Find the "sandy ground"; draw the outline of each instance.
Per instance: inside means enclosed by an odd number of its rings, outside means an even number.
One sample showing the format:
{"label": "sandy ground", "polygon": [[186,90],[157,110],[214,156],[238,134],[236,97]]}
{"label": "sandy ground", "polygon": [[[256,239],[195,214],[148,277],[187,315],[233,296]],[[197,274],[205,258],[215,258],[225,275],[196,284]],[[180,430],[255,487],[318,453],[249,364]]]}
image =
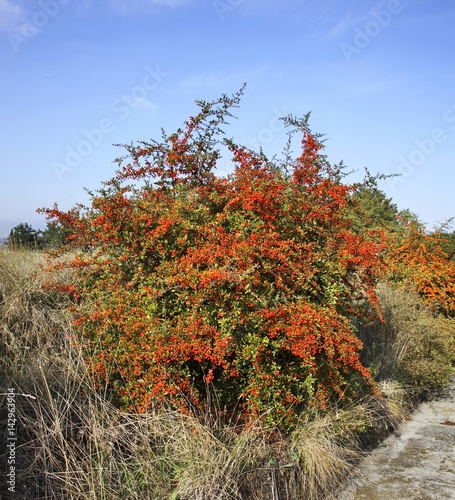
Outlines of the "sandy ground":
{"label": "sandy ground", "polygon": [[436,500],[455,499],[455,380],[450,387],[431,401],[422,403],[413,414],[411,420],[403,424],[366,458],[362,462],[353,476],[348,487],[338,496],[336,500]]}

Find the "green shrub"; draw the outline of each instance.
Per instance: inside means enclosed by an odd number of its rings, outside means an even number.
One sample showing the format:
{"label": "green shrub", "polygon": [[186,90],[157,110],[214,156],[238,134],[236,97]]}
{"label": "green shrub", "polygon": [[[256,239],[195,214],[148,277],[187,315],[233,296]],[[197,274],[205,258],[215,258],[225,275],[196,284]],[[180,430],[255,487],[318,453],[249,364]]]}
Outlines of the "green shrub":
{"label": "green shrub", "polygon": [[453,365],[455,361],[454,341],[455,337],[455,322],[442,316],[436,316],[416,293],[409,290],[395,289],[383,283],[376,290],[384,322],[377,320],[370,326],[358,325],[359,336],[364,344],[362,360],[374,373],[376,380],[388,380],[395,379],[406,385],[412,386],[423,392],[441,388],[449,382],[451,376],[454,372]]}

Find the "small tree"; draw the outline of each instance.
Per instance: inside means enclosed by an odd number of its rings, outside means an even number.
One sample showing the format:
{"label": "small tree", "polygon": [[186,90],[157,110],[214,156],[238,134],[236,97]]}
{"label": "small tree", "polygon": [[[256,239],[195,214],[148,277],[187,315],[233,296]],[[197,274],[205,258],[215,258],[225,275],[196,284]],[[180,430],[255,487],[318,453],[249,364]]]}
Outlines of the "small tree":
{"label": "small tree", "polygon": [[383,228],[392,229],[397,227],[399,223],[397,219],[398,211],[396,204],[392,203],[392,198],[387,198],[385,194],[375,186],[361,185],[354,193],[353,197],[355,210],[353,210],[352,218],[354,223],[362,229],[366,226],[372,228]]}
{"label": "small tree", "polygon": [[53,249],[62,248],[65,244],[71,233],[69,228],[65,228],[57,221],[52,222],[48,221],[47,225],[45,230],[41,232],[39,240],[41,246],[48,249]]}
{"label": "small tree", "polygon": [[7,244],[9,248],[39,248],[40,244],[39,237],[40,232],[34,229],[27,223],[20,223],[12,229],[8,238],[8,242]]}

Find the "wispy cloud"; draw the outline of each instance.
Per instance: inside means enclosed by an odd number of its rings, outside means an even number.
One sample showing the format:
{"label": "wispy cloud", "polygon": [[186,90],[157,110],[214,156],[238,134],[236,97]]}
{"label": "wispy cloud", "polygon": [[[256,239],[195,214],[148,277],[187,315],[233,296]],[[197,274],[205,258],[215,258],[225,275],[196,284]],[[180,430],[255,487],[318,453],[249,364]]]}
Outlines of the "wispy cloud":
{"label": "wispy cloud", "polygon": [[336,38],[344,35],[356,25],[357,22],[358,21],[349,16],[345,16],[342,20],[337,22],[331,29],[327,34],[329,39]]}
{"label": "wispy cloud", "polygon": [[135,102],[136,103],[138,107],[149,109],[150,111],[155,112],[159,109],[159,106],[153,102],[149,100],[145,99],[136,99]]}
{"label": "wispy cloud", "polygon": [[22,19],[26,12],[23,8],[18,5],[10,0],[0,0],[0,32],[17,32],[22,24]]}
{"label": "wispy cloud", "polygon": [[396,90],[403,87],[404,83],[404,80],[397,77],[398,78],[376,79],[372,80],[361,83],[347,87],[344,90],[346,94],[354,95],[372,95],[388,93]]}
{"label": "wispy cloud", "polygon": [[224,92],[228,87],[234,86],[236,91],[245,82],[252,82],[258,78],[262,78],[269,72],[271,65],[266,63],[251,68],[243,72],[241,71],[219,71],[205,72],[191,75],[185,79],[179,84],[182,91],[188,91],[193,92],[194,89],[212,92],[218,92],[222,88]]}
{"label": "wispy cloud", "polygon": [[381,0],[374,5],[369,7],[367,6],[355,16],[348,12],[355,12],[355,0],[351,0],[350,5],[347,2],[343,11],[349,13],[343,15],[341,19],[338,16],[336,17],[337,21],[328,33],[327,35],[329,39],[341,37],[353,30],[357,26],[361,26],[371,18],[371,12],[377,12],[387,5],[387,0]]}
{"label": "wispy cloud", "polygon": [[119,13],[124,14],[136,14],[139,12],[147,11],[151,6],[156,5],[161,5],[173,8],[184,6],[191,4],[193,0],[109,0],[109,4],[112,10]]}
{"label": "wispy cloud", "polygon": [[166,5],[170,7],[176,7],[186,5],[192,2],[189,0],[147,0],[149,4],[150,3],[155,4]]}

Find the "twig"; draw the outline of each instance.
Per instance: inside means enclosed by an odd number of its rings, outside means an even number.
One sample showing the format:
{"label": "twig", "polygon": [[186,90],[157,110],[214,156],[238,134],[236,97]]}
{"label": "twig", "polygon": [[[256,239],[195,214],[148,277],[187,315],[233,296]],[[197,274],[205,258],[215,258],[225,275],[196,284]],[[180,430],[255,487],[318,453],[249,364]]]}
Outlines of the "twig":
{"label": "twig", "polygon": [[30,394],[16,393],[0,393],[0,396],[10,396],[12,395],[17,396],[21,396],[29,398],[36,400],[37,398],[34,396]]}

